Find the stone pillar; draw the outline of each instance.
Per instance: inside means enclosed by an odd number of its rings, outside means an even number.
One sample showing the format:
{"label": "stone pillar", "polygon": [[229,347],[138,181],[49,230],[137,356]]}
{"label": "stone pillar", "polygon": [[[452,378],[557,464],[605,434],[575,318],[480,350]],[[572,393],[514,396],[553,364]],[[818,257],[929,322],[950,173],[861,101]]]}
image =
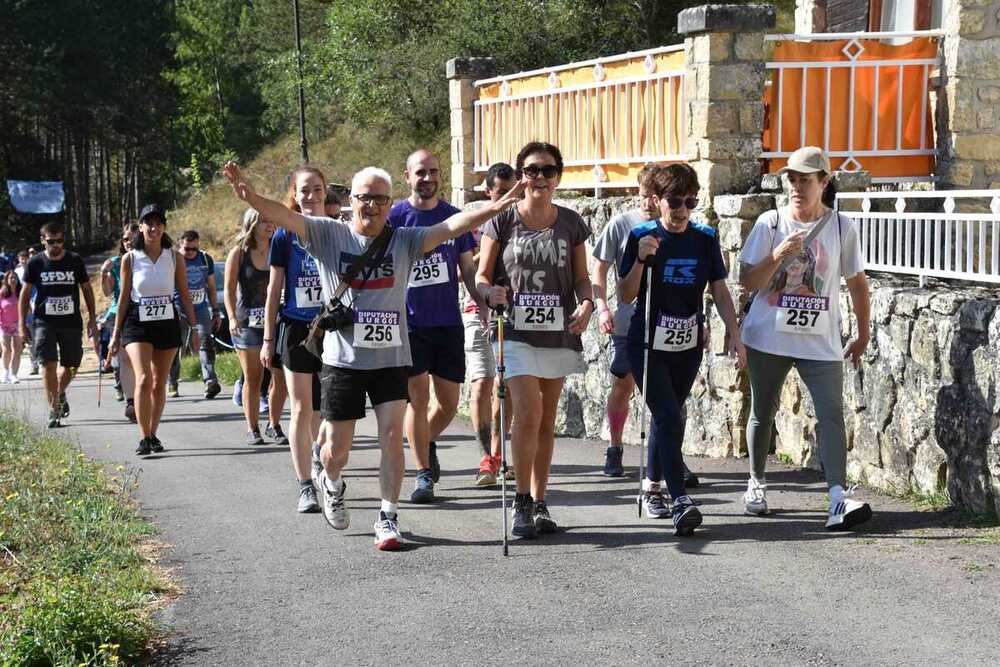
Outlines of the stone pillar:
{"label": "stone pillar", "polygon": [[446,62],[446,73],[449,84],[449,95],[451,142],[451,166],[450,179],[452,188],[451,203],[455,206],[460,207],[477,198],[474,188],[481,178],[474,173],[474,125],[473,104],[476,98],[476,90],[473,84],[475,80],[489,78],[496,75],[496,63],[494,58],[466,58],[452,58]]}
{"label": "stone pillar", "polygon": [[708,204],[715,195],[747,192],[759,176],[764,114],[765,52],[764,33],[775,25],[775,9],[769,5],[704,5],[683,10],[678,15],[678,32],[687,35],[685,42],[686,65],[685,94],[689,117],[686,153],[699,176],[703,200]]}
{"label": "stone pillar", "polygon": [[946,3],[942,27],[946,32],[943,44],[942,87],[939,91],[937,109],[937,138],[939,162],[938,169],[944,187],[967,189],[1000,188],[1000,0],[952,0]]}

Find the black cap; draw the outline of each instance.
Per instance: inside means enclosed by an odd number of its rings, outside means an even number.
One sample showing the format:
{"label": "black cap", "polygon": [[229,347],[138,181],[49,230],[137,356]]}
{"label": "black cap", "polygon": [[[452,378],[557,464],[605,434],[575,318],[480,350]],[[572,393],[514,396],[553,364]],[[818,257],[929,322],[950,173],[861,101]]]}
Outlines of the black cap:
{"label": "black cap", "polygon": [[139,217],[140,222],[148,217],[156,215],[166,224],[166,215],[163,209],[159,205],[154,203],[155,204],[148,204],[142,208]]}

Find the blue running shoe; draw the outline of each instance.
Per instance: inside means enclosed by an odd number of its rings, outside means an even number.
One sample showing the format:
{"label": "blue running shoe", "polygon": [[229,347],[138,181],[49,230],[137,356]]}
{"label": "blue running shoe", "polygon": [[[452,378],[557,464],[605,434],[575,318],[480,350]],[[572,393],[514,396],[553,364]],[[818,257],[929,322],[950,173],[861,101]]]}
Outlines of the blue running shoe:
{"label": "blue running shoe", "polygon": [[622,464],[623,451],[622,447],[609,446],[606,450],[603,474],[610,477],[619,477],[624,476],[624,472]]}
{"label": "blue running shoe", "polygon": [[242,376],[240,376],[234,385],[233,389],[232,400],[233,404],[238,407],[242,407],[242,395],[243,385],[244,381]]}
{"label": "blue running shoe", "polygon": [[418,471],[414,490],[411,494],[410,502],[417,504],[426,504],[434,501],[434,483],[431,469],[428,468]]}

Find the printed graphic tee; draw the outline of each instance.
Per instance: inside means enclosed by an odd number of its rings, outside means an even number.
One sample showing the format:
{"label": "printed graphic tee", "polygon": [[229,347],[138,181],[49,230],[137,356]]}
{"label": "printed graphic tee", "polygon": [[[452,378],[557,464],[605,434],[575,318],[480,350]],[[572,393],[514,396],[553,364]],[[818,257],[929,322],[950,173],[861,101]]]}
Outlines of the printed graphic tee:
{"label": "printed graphic tee", "polygon": [[[648,221],[639,210],[632,210],[620,214],[614,217],[605,228],[596,243],[592,254],[597,259],[612,265],[616,275],[616,284],[620,283],[622,275],[618,273],[630,231]],[[635,308],[634,303],[621,303],[620,296],[614,315],[614,325],[613,336],[625,336]]]}
{"label": "printed graphic tee", "polygon": [[[190,297],[197,316],[209,309],[211,304],[208,294],[208,278],[214,274],[214,261],[211,256],[199,250],[193,259],[189,259],[185,256],[186,273]],[[179,311],[183,313],[179,295],[175,290],[174,299]]]}
{"label": "printed graphic tee", "polygon": [[[463,252],[475,250],[476,245],[471,235],[466,233],[439,246],[416,260],[409,276],[406,305],[409,327],[461,326],[462,322],[458,303],[459,257]],[[435,225],[458,213],[459,209],[442,200],[433,210],[422,210],[415,208],[407,199],[393,206],[388,217],[389,224],[396,228],[423,228]]]}
{"label": "printed graphic tee", "polygon": [[51,260],[44,251],[29,260],[26,271],[26,281],[32,284],[37,291],[34,303],[34,314],[37,319],[54,328],[82,329],[82,319],[80,311],[79,285],[90,281],[83,261],[76,252],[66,251],[59,260]]}
{"label": "printed graphic tee", "polygon": [[[637,260],[638,242],[643,236],[654,235],[661,241],[657,253],[647,261],[646,267],[651,267],[653,279],[650,313],[653,329],[651,343],[651,351],[668,352],[683,352],[701,349],[703,334],[704,308],[704,292],[708,284],[728,277],[716,231],[709,226],[689,221],[687,228],[682,233],[672,233],[663,228],[658,219],[640,224],[630,232],[620,268],[620,275],[627,276]],[[641,346],[645,340],[645,316],[648,272],[644,267],[634,313],[628,330],[629,344]]]}
{"label": "printed graphic tee", "polygon": [[[839,300],[841,277],[850,278],[864,271],[858,232],[850,220],[829,210],[826,223],[816,238],[784,270],[775,273],[767,287],[758,293],[742,325],[742,341],[746,346],[772,354],[804,359],[838,361],[843,360]],[[760,263],[787,237],[797,231],[808,230],[823,220],[803,223],[792,220],[786,210],[765,212],[757,220],[740,254],[739,261],[750,266]]]}
{"label": "printed graphic tee", "polygon": [[495,265],[493,284],[507,284],[509,311],[504,337],[542,348],[567,348],[582,352],[581,337],[568,332],[569,317],[577,308],[572,260],[573,249],[590,238],[590,230],[579,215],[569,209],[557,205],[557,218],[551,227],[537,231],[527,228],[515,207],[503,212],[486,224],[484,235],[499,243],[500,251]]}
{"label": "printed graphic tee", "polygon": [[[427,231],[426,226],[395,229],[381,263],[369,269],[363,269],[341,298],[343,303],[352,307],[355,312],[355,324],[338,331],[329,331],[325,334],[322,359],[325,364],[342,368],[365,370],[412,365],[407,327],[406,292],[409,275],[416,260],[423,255],[422,245]],[[363,254],[375,237],[368,237],[355,233],[348,224],[333,223],[327,218],[305,216],[307,237],[303,246],[316,260],[325,301],[331,300],[343,275],[357,257]]]}

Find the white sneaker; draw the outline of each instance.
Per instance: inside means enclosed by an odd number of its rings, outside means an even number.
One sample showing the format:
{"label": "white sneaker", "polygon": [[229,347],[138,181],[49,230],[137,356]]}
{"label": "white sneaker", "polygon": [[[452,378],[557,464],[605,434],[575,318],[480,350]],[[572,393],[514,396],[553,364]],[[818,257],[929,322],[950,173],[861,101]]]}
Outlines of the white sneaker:
{"label": "white sneaker", "polygon": [[9,382],[12,384],[17,384],[21,381],[17,375],[11,373],[10,375],[9,373]]}
{"label": "white sneaker", "polygon": [[4,371],[0,372],[0,383],[6,384],[7,383],[11,383],[12,381],[11,375],[8,371],[4,370]]}
{"label": "white sneaker", "polygon": [[382,550],[400,550],[403,546],[403,541],[397,526],[397,514],[390,515],[380,510],[378,518],[374,524],[375,537],[374,542],[377,549]]}
{"label": "white sneaker", "polygon": [[761,484],[755,477],[751,477],[748,481],[747,490],[743,498],[745,509],[745,514],[757,516],[765,515],[769,513],[766,497],[766,492],[767,488],[766,484]]}
{"label": "white sneaker", "polygon": [[325,470],[320,473],[318,482],[323,494],[323,513],[327,521],[336,530],[346,530],[350,524],[350,516],[344,500],[346,489],[346,482],[341,480],[339,488],[334,490],[334,485],[330,480]]}
{"label": "white sneaker", "polygon": [[867,521],[872,517],[872,510],[868,504],[849,498],[853,493],[854,487],[843,493],[839,498],[833,497],[829,509],[828,519],[825,526],[827,530],[836,531],[847,531],[858,525]]}

